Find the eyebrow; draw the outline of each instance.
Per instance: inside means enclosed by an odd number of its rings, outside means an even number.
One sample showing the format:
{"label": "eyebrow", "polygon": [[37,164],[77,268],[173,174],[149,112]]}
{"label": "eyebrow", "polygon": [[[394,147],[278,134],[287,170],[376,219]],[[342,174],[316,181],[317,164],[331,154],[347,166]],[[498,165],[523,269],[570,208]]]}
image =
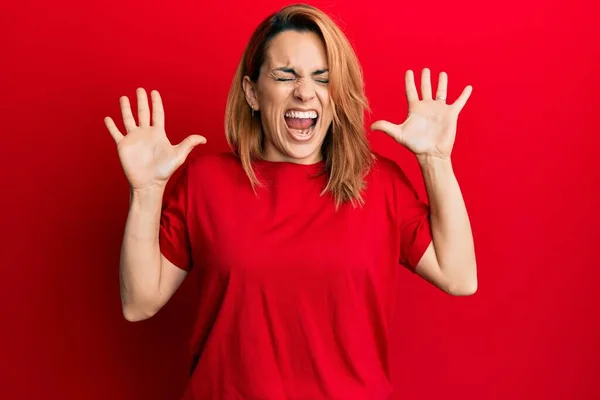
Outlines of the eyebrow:
{"label": "eyebrow", "polygon": [[[295,76],[299,76],[298,75],[297,71],[293,68],[287,67],[281,67],[273,70],[274,71],[281,71],[281,72],[294,74]],[[311,73],[311,76],[320,75],[329,72],[328,68],[323,68],[325,69],[320,69],[316,70]]]}

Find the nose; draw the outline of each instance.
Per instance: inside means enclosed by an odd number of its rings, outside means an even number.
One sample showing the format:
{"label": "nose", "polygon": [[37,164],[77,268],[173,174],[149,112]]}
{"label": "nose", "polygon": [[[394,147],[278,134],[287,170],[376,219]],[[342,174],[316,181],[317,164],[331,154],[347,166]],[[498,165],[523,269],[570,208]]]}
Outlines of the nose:
{"label": "nose", "polygon": [[294,93],[295,97],[304,102],[308,101],[315,97],[315,89],[312,82],[309,80],[305,81],[300,81],[295,89]]}

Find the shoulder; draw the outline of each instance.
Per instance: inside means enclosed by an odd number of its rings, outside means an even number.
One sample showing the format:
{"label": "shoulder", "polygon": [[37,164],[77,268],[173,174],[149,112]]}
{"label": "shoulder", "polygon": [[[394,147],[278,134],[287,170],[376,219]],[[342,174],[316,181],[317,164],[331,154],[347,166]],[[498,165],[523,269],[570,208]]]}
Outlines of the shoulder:
{"label": "shoulder", "polygon": [[398,163],[391,159],[377,153],[373,153],[375,159],[372,167],[370,171],[373,179],[386,181],[388,183],[393,182],[402,184],[408,182],[407,176]]}
{"label": "shoulder", "polygon": [[193,181],[197,176],[202,176],[206,179],[222,179],[223,177],[232,176],[243,171],[239,158],[232,152],[206,152],[196,151],[191,154],[183,165],[183,169],[185,169],[189,179]]}
{"label": "shoulder", "polygon": [[418,196],[416,189],[403,168],[395,161],[374,152],[375,161],[369,175],[368,184],[377,192],[383,191],[387,195],[391,196],[398,201],[401,199],[412,199]]}
{"label": "shoulder", "polygon": [[231,152],[223,152],[215,153],[203,152],[196,150],[190,154],[186,160],[175,172],[169,181],[169,186],[176,185],[195,186],[202,185],[202,181],[211,184],[215,182],[223,181],[223,177],[235,175],[236,172],[243,171],[239,158]]}
{"label": "shoulder", "polygon": [[223,191],[228,191],[235,188],[248,185],[249,181],[242,166],[241,161],[237,155],[230,151],[220,152],[208,152],[203,149],[198,149],[190,155],[182,167],[187,177],[187,183],[189,187],[194,189],[194,192],[206,192],[206,190],[212,191],[216,187]]}

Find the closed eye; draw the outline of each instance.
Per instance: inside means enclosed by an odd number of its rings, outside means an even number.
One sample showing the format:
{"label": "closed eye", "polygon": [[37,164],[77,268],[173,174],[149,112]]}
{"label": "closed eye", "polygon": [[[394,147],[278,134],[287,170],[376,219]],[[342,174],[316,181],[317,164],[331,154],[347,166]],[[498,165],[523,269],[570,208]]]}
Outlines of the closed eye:
{"label": "closed eye", "polygon": [[[294,80],[296,78],[275,78],[276,81],[285,82]],[[330,80],[326,79],[315,79],[316,82],[323,84],[328,84]]]}
{"label": "closed eye", "polygon": [[[272,71],[272,75],[275,80],[281,82],[288,82],[296,79],[300,77],[298,73],[294,68],[286,67],[280,67],[282,68],[277,68]],[[323,69],[318,69],[312,72],[311,75],[315,81],[321,84],[328,84],[329,80],[327,76],[323,77],[325,75],[329,72],[328,68],[321,68]],[[286,77],[278,77],[274,74],[277,72],[291,74],[295,77],[292,78]]]}

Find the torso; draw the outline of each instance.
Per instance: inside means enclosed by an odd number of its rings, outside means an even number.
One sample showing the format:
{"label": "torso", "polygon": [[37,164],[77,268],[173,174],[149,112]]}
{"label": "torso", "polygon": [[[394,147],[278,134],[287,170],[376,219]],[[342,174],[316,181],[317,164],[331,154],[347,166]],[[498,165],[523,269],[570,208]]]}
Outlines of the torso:
{"label": "torso", "polygon": [[197,271],[201,297],[193,340],[197,360],[186,394],[187,399],[386,399],[391,392],[388,362],[388,329],[400,256],[400,236],[398,228],[397,191],[388,161],[378,161],[368,177],[363,208],[344,203],[336,212],[331,194],[320,195],[326,183],[326,176],[311,177],[321,168],[321,163],[310,166],[262,161],[256,163],[257,173],[265,184],[254,193],[238,159],[231,154],[198,158],[188,165],[188,211],[187,218],[193,266]]}

